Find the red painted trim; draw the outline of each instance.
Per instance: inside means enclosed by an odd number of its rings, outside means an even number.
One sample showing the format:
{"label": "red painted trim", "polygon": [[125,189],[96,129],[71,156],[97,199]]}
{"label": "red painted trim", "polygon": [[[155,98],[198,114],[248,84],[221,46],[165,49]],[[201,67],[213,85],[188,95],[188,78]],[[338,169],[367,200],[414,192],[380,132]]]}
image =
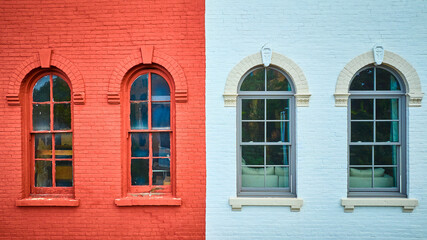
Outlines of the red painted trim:
{"label": "red painted trim", "polygon": [[[22,115],[23,157],[22,167],[23,165],[23,175],[22,179],[23,183],[23,193],[22,198],[27,198],[34,195],[41,194],[48,194],[47,197],[56,196],[74,196],[74,184],[75,186],[74,175],[75,171],[74,156],[71,158],[62,160],[72,161],[73,175],[73,187],[55,187],[55,143],[54,134],[64,132],[63,130],[53,130],[53,113],[54,104],[59,102],[53,102],[52,88],[53,89],[52,75],[56,75],[63,79],[68,85],[71,93],[73,89],[70,81],[63,72],[55,68],[50,68],[48,69],[38,69],[37,71],[33,71],[25,78],[22,86],[21,87],[21,94],[20,98],[22,103]],[[47,133],[52,135],[52,157],[50,161],[52,162],[52,187],[35,187],[34,171],[35,155],[34,137],[36,133]],[[33,89],[36,83],[43,77],[49,75],[50,87],[50,101],[43,104],[50,104],[50,131],[32,131],[32,121]],[[70,103],[71,117],[71,130],[65,130],[65,132],[73,133],[73,125],[74,111],[73,97],[68,101],[63,103]],[[74,152],[74,134],[73,134],[72,141],[72,147]],[[41,199],[38,196],[37,199]]]}
{"label": "red painted trim", "polygon": [[52,50],[50,49],[42,49],[40,50],[39,51],[39,56],[41,68],[49,68],[51,65],[51,60]]}
{"label": "red painted trim", "polygon": [[[22,90],[22,86],[26,84],[25,81],[30,78],[37,72],[46,69],[41,69],[42,66],[39,52],[31,57],[22,62],[14,71],[11,75],[9,79],[9,86],[7,91],[6,98],[8,105],[13,106],[20,105],[18,101],[22,100],[19,96]],[[54,66],[61,69],[64,74],[68,76],[69,81],[72,83],[73,87],[72,97],[74,98],[74,104],[84,104],[85,100],[85,85],[83,77],[80,73],[75,65],[71,61],[64,57],[51,50],[50,63],[50,67]]]}
{"label": "red painted trim", "polygon": [[114,203],[115,202],[116,206],[120,207],[127,206],[179,206],[183,203],[182,202],[181,198],[167,197],[158,197],[153,196],[149,197],[130,197],[115,199]]}
{"label": "red painted trim", "polygon": [[151,45],[147,46],[141,47],[141,51],[142,61],[143,64],[152,64],[153,57],[153,53],[154,47]]}
{"label": "red painted trim", "polygon": [[[121,92],[122,96],[126,96],[122,100],[121,108],[122,120],[122,139],[121,143],[122,155],[122,177],[122,196],[126,197],[129,192],[138,193],[145,193],[150,192],[154,187],[159,187],[163,188],[155,192],[175,195],[176,191],[175,190],[175,162],[175,111],[174,88],[174,83],[171,77],[166,70],[159,66],[155,65],[140,65],[140,66],[132,69],[127,73],[121,87],[122,91]],[[170,147],[171,147],[170,166],[170,171],[171,185],[152,185],[152,164],[151,160],[149,162],[149,166],[150,170],[149,175],[149,186],[131,186],[131,140],[130,133],[132,132],[149,132],[149,146],[153,146],[151,137],[153,132],[170,132],[171,136]],[[151,96],[151,73],[155,73],[163,77],[169,85],[170,91],[170,130],[155,130],[151,129],[151,105],[152,101]],[[148,97],[147,101],[148,105],[148,130],[131,130],[130,125],[130,90],[133,82],[139,75],[148,74]],[[151,147],[149,149],[150,153],[148,158],[153,159]]]}
{"label": "red painted trim", "polygon": [[24,198],[26,199],[22,199],[16,200],[16,206],[21,207],[59,207],[57,206],[64,207],[75,207],[79,206],[80,202],[81,201],[77,199],[63,198]]}

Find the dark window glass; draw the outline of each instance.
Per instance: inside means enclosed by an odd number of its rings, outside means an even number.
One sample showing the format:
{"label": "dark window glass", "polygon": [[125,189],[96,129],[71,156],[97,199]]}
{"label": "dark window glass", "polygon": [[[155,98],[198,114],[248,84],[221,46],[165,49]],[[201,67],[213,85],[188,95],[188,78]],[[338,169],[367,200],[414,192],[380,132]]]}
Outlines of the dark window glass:
{"label": "dark window glass", "polygon": [[130,96],[130,100],[147,100],[148,98],[148,74],[144,74],[144,75],[139,76],[133,83],[131,87]]}
{"label": "dark window glass", "polygon": [[247,75],[243,82],[241,86],[240,91],[264,91],[265,89],[265,70],[263,67],[262,69],[258,69],[253,71]]}
{"label": "dark window glass", "polygon": [[68,102],[67,104],[54,104],[54,130],[70,130],[71,128],[71,106]]}
{"label": "dark window glass", "polygon": [[148,129],[148,103],[146,102],[141,102],[137,103],[131,103],[130,109],[131,107],[130,116],[130,121],[131,129]]}
{"label": "dark window glass", "polygon": [[264,146],[262,146],[256,145],[258,146],[253,146],[243,145],[245,146],[241,146],[242,152],[242,165],[264,165]]}
{"label": "dark window glass", "polygon": [[131,136],[131,140],[132,144],[131,149],[131,156],[134,157],[148,157],[149,155],[149,134],[147,133],[132,133]]}
{"label": "dark window glass", "polygon": [[354,142],[373,142],[373,122],[352,122],[351,125],[351,141]]}
{"label": "dark window glass", "polygon": [[152,100],[155,101],[170,101],[170,91],[169,86],[165,79],[159,75],[153,73],[151,76],[152,88]]}
{"label": "dark window glass", "polygon": [[155,129],[169,129],[170,127],[170,103],[168,102],[163,102],[159,103],[153,102],[152,105],[152,128]]}
{"label": "dark window glass", "polygon": [[384,69],[380,68],[376,68],[376,90],[401,90],[400,86],[397,80],[392,73]]}
{"label": "dark window glass", "polygon": [[68,85],[64,80],[57,76],[53,75],[52,77],[53,85],[53,101],[58,102],[67,101],[71,101],[71,98],[70,89]]}
{"label": "dark window glass", "polygon": [[132,159],[131,162],[131,179],[132,185],[149,185],[149,160],[147,159]]}
{"label": "dark window glass", "polygon": [[264,122],[242,122],[242,142],[264,142]]}
{"label": "dark window glass", "polygon": [[35,163],[35,187],[52,187],[52,162],[50,161],[44,161],[36,160]]}
{"label": "dark window glass", "polygon": [[276,70],[269,68],[267,70],[267,91],[290,91],[292,90],[290,85],[287,79],[283,74]]}
{"label": "dark window glass", "polygon": [[373,68],[369,68],[358,73],[354,78],[350,86],[350,90],[374,90],[374,70]]}
{"label": "dark window glass", "polygon": [[36,131],[50,130],[50,105],[48,104],[33,104],[33,111],[32,115],[33,121],[33,130]]}
{"label": "dark window glass", "polygon": [[289,100],[287,99],[267,99],[267,119],[270,120],[288,120],[289,118]]}
{"label": "dark window glass", "polygon": [[356,120],[372,120],[373,118],[373,99],[351,99],[351,119]]}
{"label": "dark window glass", "polygon": [[263,120],[264,118],[264,99],[242,99],[242,120]]}
{"label": "dark window glass", "polygon": [[46,76],[45,76],[39,80],[38,80],[33,89],[33,102],[49,102],[50,100],[50,75]]}

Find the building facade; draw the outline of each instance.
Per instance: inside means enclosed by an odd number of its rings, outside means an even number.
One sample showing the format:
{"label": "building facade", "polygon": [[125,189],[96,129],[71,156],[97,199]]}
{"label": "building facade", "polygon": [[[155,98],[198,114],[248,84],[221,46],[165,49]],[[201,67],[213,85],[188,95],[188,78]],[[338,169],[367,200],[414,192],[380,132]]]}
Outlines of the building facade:
{"label": "building facade", "polygon": [[[423,40],[427,35],[425,27],[427,7],[424,1],[363,1],[353,2],[331,1],[270,1],[261,3],[252,1],[206,1],[206,70],[207,182],[206,239],[421,239],[426,237],[426,209],[423,202],[427,195],[424,174],[426,168],[424,143],[427,135],[424,125],[427,112],[422,95],[427,85],[424,57],[427,47]],[[373,50],[375,46],[380,59],[383,52],[383,60],[377,63]],[[276,105],[282,100],[282,108]]]}

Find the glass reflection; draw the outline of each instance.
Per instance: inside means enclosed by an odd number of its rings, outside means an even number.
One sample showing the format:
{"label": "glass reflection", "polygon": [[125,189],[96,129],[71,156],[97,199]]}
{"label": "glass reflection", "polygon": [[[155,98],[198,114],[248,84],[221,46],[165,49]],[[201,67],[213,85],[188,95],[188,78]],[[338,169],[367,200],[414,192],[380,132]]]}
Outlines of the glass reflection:
{"label": "glass reflection", "polygon": [[134,185],[149,185],[149,160],[147,159],[132,159],[131,162],[131,184]]}
{"label": "glass reflection", "polygon": [[266,146],[266,164],[269,165],[288,165],[288,159],[289,153],[288,146],[276,145],[269,145],[271,146]]}
{"label": "glass reflection", "polygon": [[350,168],[349,186],[352,188],[372,188],[372,168]]}
{"label": "glass reflection", "polygon": [[167,82],[164,78],[157,74],[152,73],[151,75],[152,91],[152,101],[170,101],[170,91],[169,86]]}
{"label": "glass reflection", "polygon": [[148,74],[144,74],[135,79],[135,80],[132,84],[130,92],[130,100],[148,100]]}
{"label": "glass reflection", "polygon": [[397,165],[398,148],[398,146],[394,145],[379,145],[381,146],[376,146],[374,147],[374,151],[375,165]]}
{"label": "glass reflection", "polygon": [[287,99],[267,99],[267,119],[270,120],[288,120],[289,118],[289,100]]}
{"label": "glass reflection", "polygon": [[242,99],[242,120],[263,120],[264,118],[264,99]]}
{"label": "glass reflection", "polygon": [[152,128],[159,129],[169,129],[170,127],[170,104],[169,102],[165,103],[166,102],[159,103],[153,102],[152,105]]}
{"label": "glass reflection", "polygon": [[153,172],[153,177],[152,179],[153,185],[170,185],[170,172],[168,171],[162,171],[158,172]]}
{"label": "glass reflection", "polygon": [[132,133],[131,136],[131,156],[134,157],[148,157],[149,155],[149,134],[147,133]]}
{"label": "glass reflection", "polygon": [[72,187],[73,183],[73,176],[72,161],[56,161],[55,165],[55,182],[57,187]]}
{"label": "glass reflection", "polygon": [[147,102],[141,102],[139,103],[131,103],[130,121],[131,129],[148,129],[148,106]]}
{"label": "glass reflection", "polygon": [[399,109],[398,103],[398,99],[377,99],[376,102],[376,117],[377,119],[396,120],[399,118],[399,113],[398,109]]}
{"label": "glass reflection", "polygon": [[391,90],[391,91],[395,90],[399,90],[401,89],[399,84],[397,80],[392,73],[384,69],[380,68],[376,68],[376,90]]}
{"label": "glass reflection", "polygon": [[35,163],[35,187],[52,187],[52,162],[50,161],[44,161],[36,160]]}
{"label": "glass reflection", "polygon": [[70,130],[71,128],[71,106],[68,102],[67,104],[54,104],[54,130]]}
{"label": "glass reflection", "polygon": [[[241,179],[242,183],[242,187],[264,187],[264,185],[265,177],[264,179],[265,171],[264,167],[242,167],[242,177]],[[273,172],[274,174],[274,170],[273,168]]]}
{"label": "glass reflection", "polygon": [[47,158],[52,158],[52,135],[50,134],[35,134],[35,157],[36,159]]}
{"label": "glass reflection", "polygon": [[267,91],[290,91],[292,90],[290,85],[287,79],[283,74],[276,70],[269,68],[267,68]]}
{"label": "glass reflection", "polygon": [[[288,188],[289,186],[289,168],[287,167],[274,167],[274,171],[275,171],[274,175],[278,177],[278,187]],[[268,181],[268,176],[267,179]]]}
{"label": "glass reflection", "polygon": [[264,123],[262,122],[242,122],[242,142],[264,142]]}
{"label": "glass reflection", "polygon": [[240,91],[264,91],[265,89],[265,70],[266,69],[262,68],[253,71],[246,76],[240,88]]}
{"label": "glass reflection", "polygon": [[72,133],[59,133],[55,134],[55,158],[62,159],[72,158],[73,154],[72,147]]}
{"label": "glass reflection", "polygon": [[33,89],[33,102],[46,102],[50,101],[50,75],[42,77],[40,80],[38,80]]}
{"label": "glass reflection", "polygon": [[260,145],[254,146],[243,145],[242,147],[241,145],[242,151],[242,165],[263,165],[264,163],[264,146],[258,146]]}
{"label": "glass reflection", "polygon": [[54,75],[53,77],[52,75],[53,87],[52,91],[53,93],[53,101],[57,102],[66,101],[70,101],[71,99],[70,89],[68,85],[64,80],[59,77]]}
{"label": "glass reflection", "polygon": [[33,130],[35,131],[50,130],[50,105],[48,104],[33,104],[33,112],[32,116],[33,120]]}
{"label": "glass reflection", "polygon": [[398,142],[399,140],[399,131],[398,124],[400,123],[393,121],[395,122],[376,122],[376,141],[379,142]]}
{"label": "glass reflection", "polygon": [[397,183],[396,179],[397,169],[396,167],[387,167],[385,168],[375,168],[374,177],[374,187],[383,188],[388,188],[397,187]]}
{"label": "glass reflection", "polygon": [[267,122],[267,142],[289,142],[289,122]]}
{"label": "glass reflection", "polygon": [[170,138],[169,133],[152,133],[153,156],[156,157],[169,157],[170,155]]}
{"label": "glass reflection", "polygon": [[368,68],[370,69],[366,69],[358,73],[352,81],[351,85],[350,86],[350,90],[374,90],[374,68]]}

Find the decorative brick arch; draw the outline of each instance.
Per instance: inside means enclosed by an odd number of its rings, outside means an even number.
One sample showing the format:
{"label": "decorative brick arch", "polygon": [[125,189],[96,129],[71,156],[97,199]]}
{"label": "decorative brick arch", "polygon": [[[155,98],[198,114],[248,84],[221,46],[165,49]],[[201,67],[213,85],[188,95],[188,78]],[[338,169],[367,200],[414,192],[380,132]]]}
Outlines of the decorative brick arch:
{"label": "decorative brick arch", "polygon": [[[309,99],[310,95],[307,81],[304,74],[298,65],[294,62],[288,58],[273,51],[271,59],[271,64],[277,67],[288,74],[292,78],[295,88],[296,106],[309,106]],[[261,53],[258,53],[248,56],[242,60],[232,69],[227,78],[224,91],[224,106],[236,107],[237,90],[238,86],[241,79],[247,71],[256,66],[263,65]]]}
{"label": "decorative brick arch", "polygon": [[121,61],[113,71],[112,75],[109,81],[109,84],[107,97],[108,103],[115,104],[120,104],[120,87],[126,73],[132,68],[140,64],[150,64],[155,63],[165,68],[171,75],[175,84],[175,101],[179,103],[180,102],[187,102],[187,81],[183,70],[177,62],[173,58],[166,54],[156,49],[152,46],[145,46],[140,48],[140,51],[134,53],[130,55]]}
{"label": "decorative brick arch", "polygon": [[[416,71],[405,59],[394,53],[388,51],[384,51],[384,55],[383,64],[392,68],[400,74],[406,86],[406,90],[409,101],[409,107],[420,107],[423,96],[420,79]],[[373,52],[369,52],[365,53],[358,56],[349,62],[340,73],[336,84],[335,99],[335,106],[340,107],[346,107],[348,103],[349,91],[349,86],[353,77],[359,70],[367,65],[375,63]]]}
{"label": "decorative brick arch", "polygon": [[19,94],[22,81],[23,81],[28,73],[37,68],[48,68],[52,66],[56,67],[65,73],[71,82],[73,91],[73,98],[74,104],[84,104],[85,98],[85,88],[84,81],[82,76],[75,65],[71,61],[64,57],[55,53],[50,49],[44,49],[39,51],[39,53],[27,59],[18,66],[15,70],[10,77],[8,92],[6,96],[7,101],[9,105],[19,105]]}

